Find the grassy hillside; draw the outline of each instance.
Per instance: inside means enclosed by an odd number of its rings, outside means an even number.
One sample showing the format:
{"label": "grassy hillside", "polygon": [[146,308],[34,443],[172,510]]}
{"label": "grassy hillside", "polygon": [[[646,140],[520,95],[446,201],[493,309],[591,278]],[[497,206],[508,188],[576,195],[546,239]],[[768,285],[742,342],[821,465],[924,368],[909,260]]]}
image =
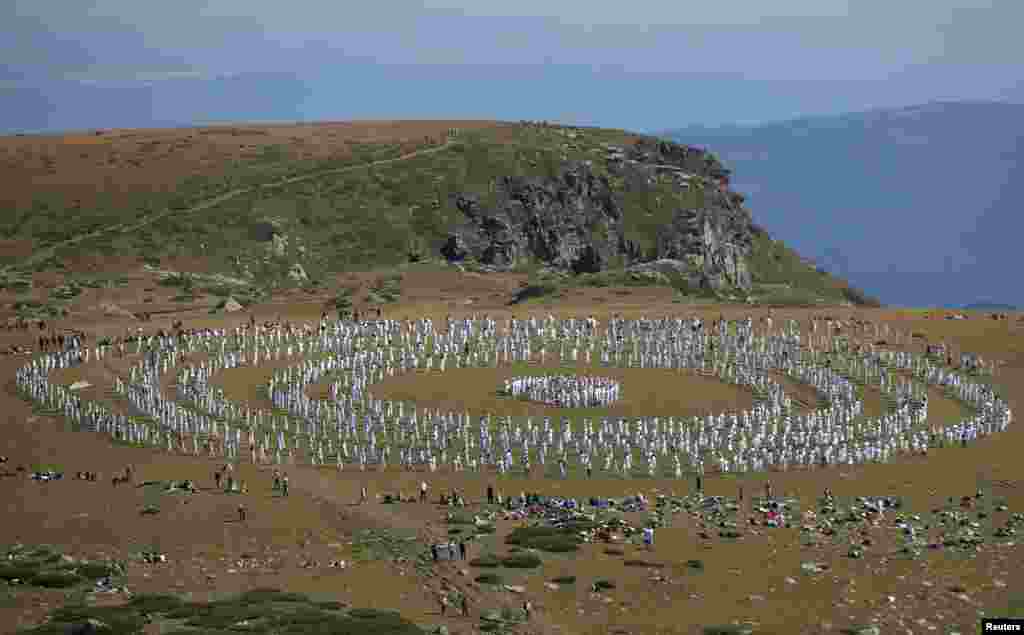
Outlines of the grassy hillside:
{"label": "grassy hillside", "polygon": [[[485,206],[494,199],[494,180],[503,176],[557,174],[564,160],[591,160],[595,171],[604,174],[605,144],[628,145],[638,137],[622,130],[570,129],[492,123],[461,128],[457,136],[447,140],[447,129],[437,126],[418,140],[411,134],[368,142],[343,141],[343,151],[324,152],[317,158],[297,156],[292,146],[265,145],[257,159],[234,160],[202,176],[188,175],[175,186],[156,193],[141,186],[120,188],[115,199],[99,195],[84,203],[71,195],[75,188],[41,184],[20,200],[9,203],[0,222],[0,233],[10,241],[32,240],[34,253],[49,245],[53,254],[27,266],[22,256],[13,256],[5,263],[14,275],[62,267],[84,256],[107,255],[134,258],[158,267],[169,262],[192,262],[205,271],[226,274],[265,287],[322,282],[339,272],[374,269],[436,258],[449,229],[462,215],[454,206],[457,193],[477,194]],[[764,235],[759,237],[751,265],[756,283],[755,296],[769,303],[813,303],[819,298],[834,302],[853,298],[843,283],[803,262],[795,253]],[[625,210],[626,236],[646,249],[654,244],[657,229],[669,220],[673,206],[699,207],[701,190],[683,191],[661,182],[639,190],[628,188],[615,176],[611,182]],[[197,210],[192,207],[212,196],[237,190],[223,202]],[[298,262],[312,282],[290,280],[289,271]],[[426,150],[431,152],[380,165],[370,163]],[[276,180],[297,175],[303,179],[283,184]],[[606,283],[630,283],[610,274]]]}

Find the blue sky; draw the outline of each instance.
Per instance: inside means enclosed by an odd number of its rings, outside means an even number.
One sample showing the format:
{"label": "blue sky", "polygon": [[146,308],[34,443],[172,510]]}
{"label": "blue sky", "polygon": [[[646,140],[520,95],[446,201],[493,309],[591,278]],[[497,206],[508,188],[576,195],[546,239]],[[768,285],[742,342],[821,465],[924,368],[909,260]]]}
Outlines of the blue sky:
{"label": "blue sky", "polygon": [[8,0],[0,5],[0,128],[7,131],[173,124],[244,119],[293,120],[368,118],[527,118],[650,130],[701,124],[764,121],[941,100],[1000,100],[1024,102],[1024,40],[1017,32],[1024,19],[1024,3],[1019,0],[898,0],[721,0],[698,3],[633,0],[629,2],[444,0],[358,2],[307,0],[174,0]]}

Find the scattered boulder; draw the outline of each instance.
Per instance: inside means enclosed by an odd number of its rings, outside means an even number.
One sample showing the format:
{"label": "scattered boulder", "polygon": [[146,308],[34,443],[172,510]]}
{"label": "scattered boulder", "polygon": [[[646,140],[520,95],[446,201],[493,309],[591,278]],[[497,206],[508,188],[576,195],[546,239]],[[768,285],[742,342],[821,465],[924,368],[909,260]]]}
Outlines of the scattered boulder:
{"label": "scattered boulder", "polygon": [[69,625],[66,630],[67,635],[100,635],[109,633],[113,633],[113,629],[106,623],[94,618],[89,618],[83,621]]}
{"label": "scattered boulder", "polygon": [[288,240],[286,236],[274,234],[270,248],[274,255],[280,257],[284,257],[287,252]]}
{"label": "scattered boulder", "polygon": [[80,380],[75,382],[69,386],[69,390],[74,391],[80,390],[91,387],[93,385],[87,381],[83,380]]}
{"label": "scattered boulder", "polygon": [[101,303],[98,307],[105,317],[114,317],[136,319],[135,314],[112,303]]}
{"label": "scattered boulder", "polygon": [[289,278],[297,282],[304,282],[309,280],[308,275],[300,263],[294,263],[290,268],[288,274]]}
{"label": "scattered boulder", "polygon": [[244,308],[239,302],[232,297],[228,297],[224,303],[222,308],[224,312],[228,313],[232,313],[240,311]]}
{"label": "scattered boulder", "polygon": [[844,635],[880,635],[880,630],[878,626],[874,625],[860,625],[846,628],[841,631]]}

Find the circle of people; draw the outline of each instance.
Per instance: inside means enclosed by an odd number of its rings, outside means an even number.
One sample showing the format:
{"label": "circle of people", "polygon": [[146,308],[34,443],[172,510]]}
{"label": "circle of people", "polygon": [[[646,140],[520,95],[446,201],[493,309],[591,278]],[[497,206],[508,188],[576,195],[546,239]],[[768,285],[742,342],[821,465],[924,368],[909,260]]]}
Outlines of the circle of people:
{"label": "circle of people", "polygon": [[[86,400],[66,387],[47,381],[50,371],[105,359],[110,346],[85,347],[75,340],[63,350],[39,356],[17,371],[18,390],[47,409],[59,411],[88,430],[105,432],[120,440],[179,452],[263,463],[357,466],[359,470],[386,469],[390,462],[406,469],[496,470],[499,474],[526,473],[556,465],[560,476],[567,477],[571,466],[590,475],[595,469],[627,476],[675,476],[708,470],[737,472],[888,461],[900,454],[927,452],[928,447],[971,440],[1006,429],[1013,417],[1009,407],[987,383],[973,381],[920,354],[850,347],[849,341],[817,334],[817,321],[805,335],[794,320],[776,330],[769,319],[756,331],[752,321],[718,321],[712,328],[696,318],[612,319],[602,329],[596,319],[511,318],[503,329],[490,317],[449,320],[442,332],[429,320],[330,321],[324,315],[318,325],[263,324],[138,338],[134,352],[138,360],[113,386],[125,402],[112,406]],[[375,398],[369,387],[387,377],[408,372],[442,372],[448,367],[491,367],[528,362],[541,365],[555,363],[556,352],[560,362],[598,359],[601,366],[650,367],[717,374],[722,380],[752,389],[759,399],[751,410],[698,417],[655,417],[543,420],[479,415],[474,426],[470,413],[442,412]],[[274,372],[265,387],[270,401],[288,415],[231,402],[215,384],[223,371],[285,358],[298,363]],[[970,407],[967,419],[944,426],[927,426],[929,384]],[[769,373],[775,371],[816,388],[825,405],[802,414]],[[879,417],[865,416],[860,393],[868,383],[880,389],[887,411]],[[325,400],[310,397],[311,386],[330,381]],[[165,394],[162,378],[173,371],[176,396]],[[129,416],[131,408],[146,416]]]}
{"label": "circle of people", "polygon": [[605,407],[618,400],[620,396],[621,384],[612,378],[571,375],[518,376],[506,379],[501,394],[555,406],[578,408]]}

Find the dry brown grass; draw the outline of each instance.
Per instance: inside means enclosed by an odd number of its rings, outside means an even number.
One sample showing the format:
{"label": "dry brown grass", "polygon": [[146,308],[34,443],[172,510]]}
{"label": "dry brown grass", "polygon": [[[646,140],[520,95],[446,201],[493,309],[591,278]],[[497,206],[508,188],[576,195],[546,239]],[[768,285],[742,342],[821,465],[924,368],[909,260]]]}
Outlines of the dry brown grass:
{"label": "dry brown grass", "polygon": [[235,162],[245,163],[256,160],[269,147],[280,148],[291,161],[349,157],[352,143],[399,143],[404,151],[410,151],[423,143],[424,136],[442,140],[448,128],[456,127],[465,130],[494,128],[499,123],[489,121],[383,121],[323,122],[304,124],[211,126],[201,128],[104,130],[102,134],[34,135],[0,137],[0,168],[5,176],[5,186],[0,194],[0,204],[18,209],[29,206],[40,190],[65,200],[70,207],[91,208],[100,200],[112,206],[137,201],[140,194],[166,192],[191,176],[216,174]]}

